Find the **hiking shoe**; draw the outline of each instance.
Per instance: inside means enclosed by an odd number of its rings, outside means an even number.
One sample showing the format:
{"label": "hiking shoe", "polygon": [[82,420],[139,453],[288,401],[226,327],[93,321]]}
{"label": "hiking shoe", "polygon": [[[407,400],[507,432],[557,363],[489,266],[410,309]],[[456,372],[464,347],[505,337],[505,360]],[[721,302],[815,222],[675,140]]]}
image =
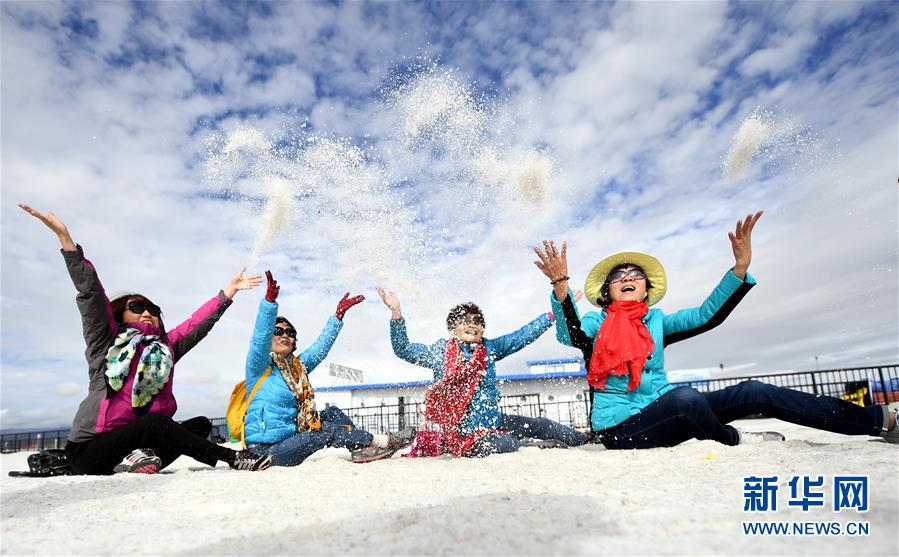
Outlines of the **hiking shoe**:
{"label": "hiking shoe", "polygon": [[136,449],[124,458],[122,462],[115,466],[113,470],[114,473],[130,473],[153,474],[158,473],[161,468],[161,459],[150,449]]}
{"label": "hiking shoe", "polygon": [[527,439],[522,441],[522,446],[527,447],[536,447],[541,449],[562,448],[569,449],[569,445],[562,441],[554,439]]}
{"label": "hiking shoe", "polygon": [[387,447],[378,447],[374,445],[370,445],[366,447],[351,451],[351,462],[356,463],[365,463],[387,458],[391,457],[400,447],[393,447],[390,442]]}
{"label": "hiking shoe", "polygon": [[416,432],[415,428],[411,427],[408,427],[401,429],[394,433],[390,433],[388,445],[396,450],[398,450],[410,446],[414,439]]}
{"label": "hiking shoe", "polygon": [[273,462],[273,457],[269,455],[260,455],[247,449],[244,449],[237,452],[233,461],[229,466],[233,469],[238,470],[257,471],[261,471],[265,470],[271,466]]}
{"label": "hiking shoe", "polygon": [[750,432],[744,431],[738,428],[735,428],[739,436],[738,445],[760,443],[770,441],[785,441],[785,436],[778,432],[767,431],[765,432]]}
{"label": "hiking shoe", "polygon": [[889,405],[889,411],[896,419],[894,426],[888,430],[884,430],[881,435],[887,443],[899,444],[899,403],[894,403]]}

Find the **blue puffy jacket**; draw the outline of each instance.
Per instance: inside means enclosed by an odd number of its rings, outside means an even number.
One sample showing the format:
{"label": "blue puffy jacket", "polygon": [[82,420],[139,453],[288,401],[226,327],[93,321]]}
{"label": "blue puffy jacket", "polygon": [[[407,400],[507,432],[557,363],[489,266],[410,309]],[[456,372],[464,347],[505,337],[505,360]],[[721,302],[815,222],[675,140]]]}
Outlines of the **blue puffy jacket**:
{"label": "blue puffy jacket", "polygon": [[[297,434],[297,420],[298,404],[295,396],[272,361],[271,355],[271,346],[275,324],[278,313],[278,304],[262,300],[261,302],[246,362],[246,383],[247,393],[251,392],[257,382],[269,365],[274,368],[259,389],[248,407],[245,424],[246,443],[276,443]],[[333,345],[343,325],[341,320],[331,315],[322,332],[313,345],[300,354],[299,358],[306,367],[307,373],[311,373],[325,358]]]}
{"label": "blue puffy jacket", "polygon": [[[701,306],[683,310],[667,315],[659,309],[651,309],[643,319],[655,343],[655,347],[644,367],[639,387],[632,391],[627,391],[628,375],[608,376],[605,390],[595,390],[591,415],[592,430],[599,431],[618,425],[639,412],[662,395],[674,388],[669,382],[664,367],[664,347],[706,331],[721,323],[757,281],[747,272],[744,280],[739,279],[731,269],[723,278]],[[556,338],[563,344],[572,346],[562,305],[551,292],[550,297],[556,321]],[[594,340],[608,312],[588,312],[581,320],[581,328],[590,339]]]}
{"label": "blue puffy jacket", "polygon": [[[487,366],[486,373],[476,388],[471,401],[460,424],[460,435],[469,435],[479,429],[497,429],[501,421],[499,406],[500,395],[497,385],[495,362],[515,353],[536,340],[551,326],[552,322],[548,315],[544,314],[512,333],[493,339],[482,339],[487,353]],[[435,382],[442,378],[445,367],[445,353],[446,339],[440,339],[430,345],[409,342],[407,334],[405,319],[390,320],[391,341],[394,353],[400,358],[411,363],[433,370],[433,378]],[[470,359],[476,346],[465,343],[459,343],[466,360]]]}

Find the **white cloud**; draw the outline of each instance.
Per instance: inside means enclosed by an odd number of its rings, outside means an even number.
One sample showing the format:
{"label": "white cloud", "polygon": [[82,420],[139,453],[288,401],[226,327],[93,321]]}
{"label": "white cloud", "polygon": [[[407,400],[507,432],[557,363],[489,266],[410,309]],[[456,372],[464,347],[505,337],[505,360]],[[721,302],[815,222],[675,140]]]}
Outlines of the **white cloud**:
{"label": "white cloud", "polygon": [[82,395],[86,393],[85,387],[83,384],[71,383],[65,382],[67,383],[61,383],[56,385],[53,390],[54,394],[63,397],[72,397],[78,395]]}

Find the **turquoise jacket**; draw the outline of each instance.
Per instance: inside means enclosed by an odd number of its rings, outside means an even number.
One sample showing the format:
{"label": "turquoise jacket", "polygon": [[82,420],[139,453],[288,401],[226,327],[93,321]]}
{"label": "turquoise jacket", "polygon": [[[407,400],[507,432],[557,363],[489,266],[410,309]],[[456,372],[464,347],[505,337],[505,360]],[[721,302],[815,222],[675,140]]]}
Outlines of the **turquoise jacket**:
{"label": "turquoise jacket", "polygon": [[[271,346],[275,324],[278,313],[278,304],[262,299],[260,306],[246,361],[246,387],[248,396],[264,372],[270,365],[274,368],[256,393],[248,408],[245,423],[245,435],[247,444],[260,443],[276,443],[297,434],[297,420],[298,404],[296,398],[272,360],[271,355]],[[298,356],[306,368],[307,373],[311,373],[325,358],[336,340],[344,322],[331,315],[317,341]]]}
{"label": "turquoise jacket", "polygon": [[[627,391],[628,375],[608,376],[605,390],[595,390],[591,414],[592,430],[599,431],[618,425],[639,412],[662,395],[674,388],[669,382],[664,367],[664,350],[665,346],[691,337],[711,329],[722,322],[757,281],[748,272],[744,280],[739,279],[732,270],[727,272],[716,287],[701,306],[666,314],[659,309],[651,309],[643,319],[656,345],[644,367],[639,387],[632,391]],[[556,317],[556,337],[562,344],[573,346],[569,333],[563,304],[551,292],[550,296],[553,312]],[[588,312],[581,320],[580,328],[591,341],[595,338],[608,312]],[[585,353],[586,366],[589,370],[589,355]],[[573,305],[570,311],[577,315]],[[569,300],[574,296],[569,292]]]}
{"label": "turquoise jacket", "polygon": [[[498,429],[501,422],[501,415],[499,407],[500,394],[497,385],[495,362],[515,353],[536,340],[553,324],[548,315],[543,314],[518,330],[494,339],[482,339],[487,353],[487,366],[486,373],[476,388],[471,402],[464,415],[459,427],[461,435],[469,435],[479,429]],[[393,350],[398,357],[406,361],[432,370],[434,383],[442,378],[445,367],[445,355],[446,339],[440,339],[429,345],[410,342],[407,335],[405,319],[390,320],[390,331]],[[470,359],[476,346],[468,343],[459,343],[465,359]]]}

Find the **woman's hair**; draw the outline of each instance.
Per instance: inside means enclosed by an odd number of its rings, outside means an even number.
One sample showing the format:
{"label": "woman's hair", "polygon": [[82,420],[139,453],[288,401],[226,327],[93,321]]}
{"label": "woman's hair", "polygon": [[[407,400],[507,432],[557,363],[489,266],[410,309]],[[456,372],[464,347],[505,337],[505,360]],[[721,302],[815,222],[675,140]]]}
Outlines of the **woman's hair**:
{"label": "woman's hair", "polygon": [[285,323],[289,326],[296,331],[297,329],[292,324],[289,320],[282,316],[278,316],[276,319],[275,325],[277,326],[278,324]]}
{"label": "woman's hair", "polygon": [[476,323],[482,327],[486,327],[484,316],[480,308],[472,302],[455,305],[450,311],[446,319],[447,329],[451,331],[460,322],[467,316],[473,316]]}
{"label": "woman's hair", "polygon": [[[639,269],[645,273],[645,270],[640,266],[628,263],[623,263],[610,270],[605,279],[600,291],[600,297],[596,300],[600,306],[604,308],[608,307],[612,302],[609,290],[610,284],[609,280],[612,274],[613,274],[617,271],[632,267]],[[651,282],[648,276],[646,276],[645,280],[647,295],[652,286]]]}
{"label": "woman's hair", "polygon": [[[123,324],[123,314],[127,306],[127,302],[130,300],[138,301],[147,304],[152,304],[151,300],[140,294],[134,293],[119,296],[110,302],[111,309],[115,320],[118,324]],[[163,315],[161,311],[158,318],[160,331],[165,332],[165,327],[163,321]]]}

